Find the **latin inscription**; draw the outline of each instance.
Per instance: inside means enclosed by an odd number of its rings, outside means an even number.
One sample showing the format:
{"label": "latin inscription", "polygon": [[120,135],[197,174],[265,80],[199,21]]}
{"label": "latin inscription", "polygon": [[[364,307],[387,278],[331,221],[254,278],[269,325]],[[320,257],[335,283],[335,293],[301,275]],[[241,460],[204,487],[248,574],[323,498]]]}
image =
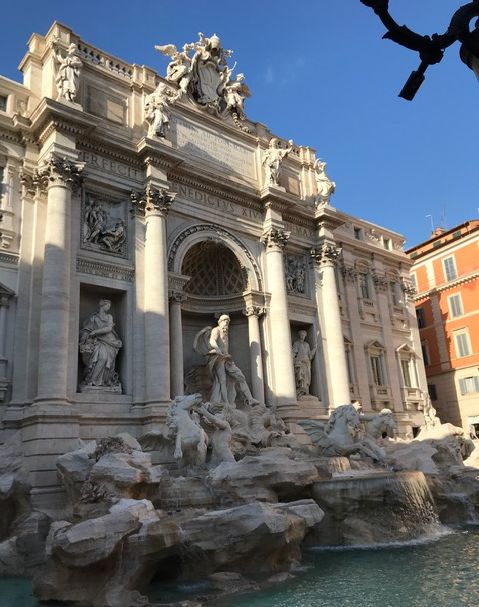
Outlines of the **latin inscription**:
{"label": "latin inscription", "polygon": [[179,184],[171,183],[171,189],[186,199],[190,200],[220,211],[240,217],[244,217],[261,221],[262,219],[262,214],[260,211],[242,206],[209,193],[203,192],[192,187]]}
{"label": "latin inscription", "polygon": [[246,147],[227,139],[187,121],[176,117],[171,120],[172,130],[172,138],[178,149],[221,166],[240,175],[253,179],[255,178],[254,152]]}
{"label": "latin inscription", "polygon": [[135,180],[140,181],[142,180],[142,176],[141,171],[126,164],[101,156],[97,154],[85,151],[79,151],[79,160],[85,162],[88,166],[93,167],[105,172]]}

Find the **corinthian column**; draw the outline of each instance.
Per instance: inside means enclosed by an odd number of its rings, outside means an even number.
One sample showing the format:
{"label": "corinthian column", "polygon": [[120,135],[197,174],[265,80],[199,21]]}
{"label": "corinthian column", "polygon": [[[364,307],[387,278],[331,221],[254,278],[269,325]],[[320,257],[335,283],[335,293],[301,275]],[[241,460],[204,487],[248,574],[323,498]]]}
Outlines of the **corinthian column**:
{"label": "corinthian column", "polygon": [[278,405],[289,405],[296,402],[296,390],[291,348],[292,350],[290,327],[288,315],[288,306],[283,257],[283,251],[290,234],[284,230],[273,227],[263,234],[262,240],[266,248],[266,278],[267,288],[271,295],[269,315],[270,325],[270,354],[274,380],[272,391],[276,398]]}
{"label": "corinthian column", "polygon": [[148,185],[142,193],[132,193],[132,201],[135,211],[145,216],[146,229],[145,234],[145,289],[144,296],[145,358],[145,374],[146,404],[158,404],[168,402],[170,397],[170,370],[168,300],[168,281],[166,235],[166,218],[170,207],[173,202],[175,195],[163,189],[159,189]]}
{"label": "corinthian column", "polygon": [[250,358],[251,380],[251,389],[253,397],[262,403],[265,401],[263,367],[261,347],[261,340],[259,322],[259,316],[264,313],[264,308],[251,305],[247,305],[243,312],[248,317],[248,331]]}
{"label": "corinthian column", "polygon": [[170,320],[171,374],[171,397],[180,396],[184,394],[183,342],[182,327],[182,304],[186,299],[186,295],[180,291],[172,291],[170,294]]}
{"label": "corinthian column", "polygon": [[34,176],[39,187],[46,188],[48,196],[44,255],[38,366],[38,388],[37,401],[65,402],[67,398],[68,341],[70,310],[71,226],[71,192],[81,184],[81,167],[65,158],[60,158],[52,154],[49,159]]}
{"label": "corinthian column", "polygon": [[325,357],[327,362],[329,403],[330,409],[350,402],[349,382],[341,318],[334,266],[340,255],[340,249],[329,243],[324,243],[320,248],[311,250],[311,255],[315,268],[315,285],[318,310],[322,310],[324,326],[322,328],[326,340]]}

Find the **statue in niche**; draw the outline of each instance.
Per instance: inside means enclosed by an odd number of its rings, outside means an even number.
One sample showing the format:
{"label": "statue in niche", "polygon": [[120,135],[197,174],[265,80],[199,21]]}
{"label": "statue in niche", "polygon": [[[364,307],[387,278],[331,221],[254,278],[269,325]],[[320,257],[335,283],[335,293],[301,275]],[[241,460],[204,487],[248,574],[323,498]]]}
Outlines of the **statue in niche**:
{"label": "statue in niche", "polygon": [[286,287],[289,294],[305,294],[305,284],[306,266],[304,258],[302,258],[292,255],[285,256]]}
{"label": "statue in niche", "polygon": [[317,188],[317,192],[314,203],[316,207],[324,206],[329,204],[330,196],[334,193],[336,185],[334,181],[331,181],[325,172],[326,163],[318,159],[316,159],[313,166],[315,172],[315,176]]}
{"label": "statue in niche", "polygon": [[210,438],[210,442],[212,447],[212,451],[211,464],[218,465],[224,462],[235,462],[235,458],[231,450],[232,432],[231,427],[224,414],[220,412],[214,413],[206,407],[213,408],[211,404],[208,403],[198,408],[198,412],[204,419],[209,426],[213,427]]}
{"label": "statue in niche", "polygon": [[90,198],[86,203],[83,224],[83,242],[92,245],[96,248],[118,254],[122,254],[124,250],[124,246],[126,242],[126,230],[125,223],[122,219],[109,217],[102,204],[97,200]]}
{"label": "statue in niche", "polygon": [[70,44],[66,55],[64,58],[56,48],[55,51],[55,58],[59,65],[55,79],[59,98],[63,98],[71,102],[74,102],[79,90],[79,82],[81,69],[83,64],[78,55],[78,50],[76,44]]}
{"label": "statue in niche", "polygon": [[79,335],[79,347],[85,369],[85,376],[79,387],[83,390],[88,387],[102,389],[107,391],[122,392],[118,374],[115,370],[116,357],[123,345],[115,329],[112,315],[108,313],[111,307],[111,301],[107,299],[100,299],[99,304],[99,309],[88,317],[84,322]]}
{"label": "statue in niche", "polygon": [[152,137],[156,136],[165,139],[170,126],[169,113],[169,108],[175,103],[182,93],[176,93],[169,88],[166,84],[160,83],[155,91],[146,97],[144,107],[145,115],[145,119],[148,124],[148,137]]}
{"label": "statue in niche", "polygon": [[277,138],[274,137],[270,140],[268,149],[263,152],[262,164],[265,171],[265,181],[264,183],[265,187],[272,186],[278,186],[279,182],[280,168],[282,160],[293,150],[293,141],[289,139],[287,148],[282,148],[279,146],[279,142]]}
{"label": "statue in niche", "polygon": [[293,344],[292,350],[296,385],[296,390],[298,399],[306,397],[310,395],[309,391],[311,382],[311,362],[315,355],[317,346],[311,349],[309,344],[306,340],[307,332],[301,329],[298,333],[298,338]]}
{"label": "statue in niche", "polygon": [[253,398],[243,373],[235,364],[229,352],[229,331],[230,317],[224,314],[219,317],[217,326],[213,328],[209,327],[203,328],[194,338],[194,349],[197,353],[208,357],[207,367],[213,384],[209,400],[213,405],[217,404],[235,406],[236,395],[238,391],[244,398],[247,404],[251,405],[258,404],[257,400]]}

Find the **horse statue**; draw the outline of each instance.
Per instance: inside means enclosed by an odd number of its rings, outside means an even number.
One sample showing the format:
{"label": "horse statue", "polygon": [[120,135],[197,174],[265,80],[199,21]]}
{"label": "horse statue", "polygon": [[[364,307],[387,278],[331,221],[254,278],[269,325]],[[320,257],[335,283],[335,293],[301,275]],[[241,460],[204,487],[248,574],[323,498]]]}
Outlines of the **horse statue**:
{"label": "horse statue", "polygon": [[198,393],[189,395],[181,396],[177,396],[174,400],[168,412],[166,420],[168,428],[168,437],[174,440],[175,445],[174,458],[180,460],[184,463],[188,463],[194,466],[200,466],[205,465],[208,442],[208,436],[201,426],[198,415],[191,410],[202,403],[202,395]]}
{"label": "horse statue", "polygon": [[361,414],[360,419],[364,422],[366,422],[366,434],[376,440],[382,438],[383,434],[386,433],[391,436],[397,428],[397,426],[393,416],[393,412],[389,408],[384,408],[377,414]]}
{"label": "horse statue", "polygon": [[357,410],[352,404],[345,404],[338,407],[332,411],[329,421],[325,424],[316,420],[302,420],[297,423],[306,430],[314,445],[319,448],[320,454],[329,457],[341,456],[346,457],[357,453],[370,458],[377,462],[383,461],[385,457],[384,451],[370,438],[361,436],[361,419]]}

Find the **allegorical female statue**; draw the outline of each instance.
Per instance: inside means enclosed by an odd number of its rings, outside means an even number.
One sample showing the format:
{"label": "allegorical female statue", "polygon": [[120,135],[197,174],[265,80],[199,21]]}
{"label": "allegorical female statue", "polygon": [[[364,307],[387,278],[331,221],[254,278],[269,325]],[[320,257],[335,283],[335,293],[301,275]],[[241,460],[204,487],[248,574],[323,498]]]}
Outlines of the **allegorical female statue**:
{"label": "allegorical female statue", "polygon": [[64,57],[56,50],[55,57],[59,65],[56,77],[56,84],[59,97],[67,100],[73,102],[78,94],[79,86],[80,73],[82,66],[82,62],[77,55],[78,50],[76,44],[71,44],[68,49],[66,56]]}
{"label": "allegorical female statue", "polygon": [[121,386],[118,374],[115,370],[115,363],[117,355],[123,344],[115,330],[112,315],[108,313],[111,307],[111,301],[103,298],[99,303],[99,309],[88,317],[84,322],[80,331],[79,342],[79,348],[85,368],[85,376],[80,387],[90,386],[109,389],[107,391],[121,391]]}

